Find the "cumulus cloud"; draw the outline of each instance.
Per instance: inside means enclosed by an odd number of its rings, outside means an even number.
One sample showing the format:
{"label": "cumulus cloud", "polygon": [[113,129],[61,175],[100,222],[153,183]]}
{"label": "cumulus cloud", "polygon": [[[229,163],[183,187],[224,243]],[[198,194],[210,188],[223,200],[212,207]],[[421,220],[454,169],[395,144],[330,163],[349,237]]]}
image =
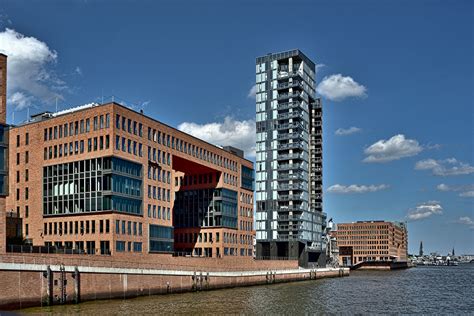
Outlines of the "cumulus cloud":
{"label": "cumulus cloud", "polygon": [[6,30],[0,33],[0,52],[8,55],[8,92],[11,96],[8,100],[16,109],[20,110],[33,105],[35,101],[39,101],[43,103],[54,103],[55,99],[63,99],[63,96],[57,91],[64,91],[67,87],[65,82],[60,79],[51,68],[57,61],[58,57],[57,52],[49,48],[47,44],[33,37],[28,37],[21,34],[12,29],[7,28]]}
{"label": "cumulus cloud", "polygon": [[457,222],[460,224],[468,226],[470,229],[474,229],[474,220],[467,216],[463,216],[462,218],[461,216]]}
{"label": "cumulus cloud", "polygon": [[374,192],[387,189],[389,188],[389,185],[384,184],[376,185],[360,185],[354,184],[346,186],[346,185],[335,184],[335,185],[330,186],[327,190],[328,192],[333,193],[344,194],[359,193],[363,193]]}
{"label": "cumulus cloud", "polygon": [[315,65],[316,71],[317,71],[325,67],[326,67],[326,65],[322,63],[320,64],[316,64],[316,67]]}
{"label": "cumulus cloud", "polygon": [[78,66],[77,66],[74,71],[76,74],[82,76],[83,73],[81,68]]}
{"label": "cumulus cloud", "polygon": [[441,215],[443,210],[442,206],[441,206],[440,202],[436,201],[429,201],[420,204],[415,207],[414,209],[410,209],[407,216],[407,219],[413,221],[425,219],[434,215]]}
{"label": "cumulus cloud", "polygon": [[179,124],[178,129],[213,144],[224,146],[230,145],[238,148],[244,150],[246,156],[255,157],[255,142],[256,128],[254,120],[244,120],[240,121],[236,120],[231,117],[225,117],[224,122],[215,122],[203,124],[199,124],[191,122],[186,122]]}
{"label": "cumulus cloud", "polygon": [[415,164],[415,170],[431,170],[433,175],[440,176],[445,176],[466,175],[474,173],[474,167],[466,163],[459,161],[454,158],[450,158],[442,160],[427,159],[419,161]]}
{"label": "cumulus cloud", "polygon": [[26,95],[22,92],[15,92],[10,96],[8,97],[7,102],[16,106],[16,110],[22,110],[32,106],[33,104],[34,99],[32,96],[28,96]]}
{"label": "cumulus cloud", "polygon": [[347,129],[341,128],[340,128],[335,131],[335,135],[342,136],[349,135],[360,132],[363,129],[356,127],[351,127]]}
{"label": "cumulus cloud", "polygon": [[255,85],[253,85],[249,91],[247,97],[250,98],[254,99],[256,98],[257,86]]}
{"label": "cumulus cloud", "polygon": [[442,183],[437,186],[437,190],[445,192],[452,191],[456,192],[460,192],[459,195],[461,197],[474,197],[474,185],[468,185],[454,186],[450,186]]}
{"label": "cumulus cloud", "polygon": [[387,140],[382,139],[373,144],[364,150],[364,153],[368,156],[362,161],[370,163],[382,163],[400,159],[406,157],[414,156],[421,152],[423,148],[416,140],[412,139],[407,139],[403,134],[399,134],[394,136]]}
{"label": "cumulus cloud", "polygon": [[322,96],[330,100],[335,101],[340,101],[350,97],[367,97],[367,89],[362,85],[358,83],[352,78],[349,76],[343,76],[340,74],[335,74],[333,75],[324,77],[322,81],[317,85],[316,91]]}

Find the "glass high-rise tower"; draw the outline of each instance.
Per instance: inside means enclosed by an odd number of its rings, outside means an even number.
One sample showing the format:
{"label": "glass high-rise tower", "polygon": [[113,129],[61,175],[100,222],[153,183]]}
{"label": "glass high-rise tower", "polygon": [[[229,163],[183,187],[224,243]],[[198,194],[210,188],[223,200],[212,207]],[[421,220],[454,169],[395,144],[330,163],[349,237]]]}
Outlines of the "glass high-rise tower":
{"label": "glass high-rise tower", "polygon": [[256,58],[256,124],[257,132],[256,155],[256,220],[257,258],[281,258],[298,259],[303,267],[317,263],[321,264],[325,263],[322,234],[325,223],[325,215],[322,210],[322,108],[320,99],[316,98],[315,85],[315,64],[299,50],[270,54]]}

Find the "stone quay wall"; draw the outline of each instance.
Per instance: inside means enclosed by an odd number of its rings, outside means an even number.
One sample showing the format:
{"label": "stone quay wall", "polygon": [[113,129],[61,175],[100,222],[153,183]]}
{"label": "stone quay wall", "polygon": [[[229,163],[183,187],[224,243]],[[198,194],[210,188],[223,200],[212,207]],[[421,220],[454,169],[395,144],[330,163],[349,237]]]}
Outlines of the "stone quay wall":
{"label": "stone quay wall", "polygon": [[316,279],[328,277],[340,277],[349,275],[349,268],[336,268],[303,269],[297,267],[297,262],[287,261],[267,261],[201,258],[177,258],[169,257],[154,265],[150,262],[120,261],[118,257],[110,260],[98,260],[56,255],[43,256],[21,254],[23,255],[0,255],[0,309],[8,310],[35,306],[44,306],[58,304],[77,303],[90,300],[121,298],[127,298],[150,295],[219,289],[224,288]]}

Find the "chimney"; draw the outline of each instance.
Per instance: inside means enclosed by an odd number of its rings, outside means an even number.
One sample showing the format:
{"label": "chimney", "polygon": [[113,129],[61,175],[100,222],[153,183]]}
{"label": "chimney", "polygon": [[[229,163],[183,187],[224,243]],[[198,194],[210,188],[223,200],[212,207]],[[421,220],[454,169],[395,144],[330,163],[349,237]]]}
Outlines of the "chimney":
{"label": "chimney", "polygon": [[6,96],[7,88],[7,56],[4,54],[0,53],[0,123],[5,124],[6,124],[6,104],[7,94]]}

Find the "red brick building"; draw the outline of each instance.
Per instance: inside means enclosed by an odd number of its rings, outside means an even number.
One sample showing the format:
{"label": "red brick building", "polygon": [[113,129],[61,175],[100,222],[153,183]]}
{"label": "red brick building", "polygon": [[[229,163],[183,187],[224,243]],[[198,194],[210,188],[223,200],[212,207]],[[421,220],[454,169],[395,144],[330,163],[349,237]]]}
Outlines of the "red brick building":
{"label": "red brick building", "polygon": [[330,233],[336,237],[339,250],[339,265],[350,266],[366,261],[394,261],[407,262],[407,233],[406,224],[396,222],[374,221],[357,221],[359,222],[337,224],[337,230]]}
{"label": "red brick building", "polygon": [[9,128],[10,150],[10,182],[6,208],[20,215],[23,223],[23,235],[31,245],[70,249],[91,254],[113,255],[117,253],[176,253],[209,257],[234,256],[251,257],[253,248],[253,163],[243,158],[241,151],[231,147],[220,148],[175,129],[143,114],[114,102],[100,105],[91,104],[55,113],[46,112],[32,116],[29,122]]}
{"label": "red brick building", "polygon": [[6,214],[5,210],[6,200],[6,196],[8,192],[8,133],[6,127],[6,102],[7,68],[7,56],[0,53],[0,254],[5,252],[6,236]]}

